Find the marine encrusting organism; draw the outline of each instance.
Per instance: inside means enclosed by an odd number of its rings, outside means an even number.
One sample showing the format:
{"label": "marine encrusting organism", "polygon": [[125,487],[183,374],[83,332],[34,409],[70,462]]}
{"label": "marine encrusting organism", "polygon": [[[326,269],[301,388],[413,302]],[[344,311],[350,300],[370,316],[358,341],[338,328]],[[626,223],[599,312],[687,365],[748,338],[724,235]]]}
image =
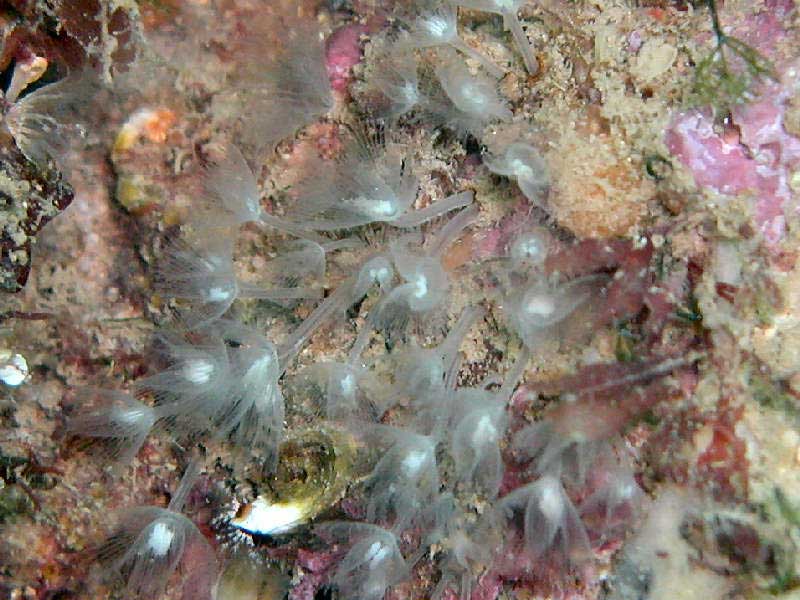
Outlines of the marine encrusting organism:
{"label": "marine encrusting organism", "polygon": [[229,145],[223,148],[220,156],[201,172],[201,195],[193,204],[188,218],[192,226],[202,231],[206,229],[234,228],[245,223],[254,222],[310,240],[325,241],[317,237],[313,232],[263,210],[260,200],[261,196],[255,176],[238,147],[234,145]]}
{"label": "marine encrusting organism", "polygon": [[230,434],[239,447],[249,450],[260,450],[268,468],[274,468],[277,460],[277,449],[283,433],[285,411],[284,400],[278,381],[286,367],[280,361],[277,347],[254,329],[233,321],[220,321],[217,327],[228,348],[233,378],[213,418],[218,436],[225,437]]}
{"label": "marine encrusting organism", "polygon": [[[656,401],[606,403],[608,383],[581,376],[576,396],[547,397],[548,407],[512,395],[534,354],[541,373],[564,372],[544,360],[553,341],[565,351],[621,314],[603,305],[609,289],[627,274],[620,266],[636,249],[612,239],[569,245],[570,230],[547,229],[549,172],[525,129],[533,83],[515,73],[498,84],[499,67],[461,40],[454,4],[503,15],[531,75],[539,68],[518,16],[523,0],[466,0],[452,3],[418,2],[394,29],[392,17],[348,24],[346,53],[375,61],[351,71],[368,92],[384,96],[355,116],[349,97],[338,88],[334,107],[324,48],[317,27],[279,18],[280,6],[265,6],[273,27],[292,22],[286,30],[264,31],[271,43],[262,49],[253,33],[263,30],[257,19],[238,23],[232,49],[208,43],[226,69],[219,86],[196,101],[216,117],[193,141],[202,163],[180,237],[170,235],[152,281],[159,296],[177,303],[180,326],[156,333],[157,370],[128,384],[131,393],[96,391],[68,422],[70,432],[102,442],[120,461],[130,461],[156,424],[184,447],[199,444],[219,454],[217,488],[235,496],[204,532],[219,535],[223,552],[251,536],[252,551],[288,571],[293,554],[306,552],[292,576],[297,596],[312,597],[327,582],[343,598],[381,599],[419,567],[412,592],[441,599],[453,587],[467,600],[479,575],[490,574],[498,595],[505,580],[501,561],[522,557],[527,576],[538,577],[538,563],[568,567],[589,557],[593,546],[622,535],[640,503],[641,492],[621,435],[622,427]],[[198,555],[210,573],[214,561],[200,530],[182,513],[195,465],[190,467],[169,507],[133,510],[101,554],[123,576],[133,597],[157,598],[184,557]],[[487,189],[495,180],[490,173],[514,179],[534,207],[523,217],[507,213]],[[277,254],[244,281],[236,244]],[[484,151],[488,129],[513,129],[516,142]],[[492,301],[497,297],[522,350],[493,323]],[[367,521],[314,524],[318,540],[301,537],[307,525],[328,514]],[[476,281],[455,281],[477,257],[492,254]],[[614,386],[663,374],[642,363]],[[301,352],[317,333],[332,324],[342,326]],[[490,250],[484,252],[482,231],[468,231],[481,215]],[[588,352],[563,352],[564,361],[597,358]],[[648,272],[651,253],[635,262],[636,272]],[[341,16],[335,10],[319,16],[325,28]],[[274,213],[266,211],[265,189],[273,189]],[[236,303],[240,299],[268,299],[285,310],[254,302]],[[298,321],[293,329],[280,321],[289,313]],[[563,256],[578,248],[575,263]],[[328,112],[326,120],[299,132]]]}
{"label": "marine encrusting organism", "polygon": [[216,571],[216,560],[213,550],[195,524],[181,513],[198,473],[198,464],[191,462],[167,508],[143,507],[125,510],[120,516],[120,520],[113,533],[98,551],[98,558],[110,571],[125,579],[128,597],[140,600],[156,600],[161,598],[167,585],[186,556],[191,552],[194,568],[204,571],[202,577],[196,572],[188,573],[185,587],[193,590],[193,598],[200,600],[212,598],[211,579],[205,589],[200,589],[198,582]]}
{"label": "marine encrusting organism", "polygon": [[472,596],[475,580],[492,562],[492,552],[497,536],[492,524],[488,518],[480,518],[475,522],[468,521],[470,516],[456,507],[451,496],[443,495],[442,499],[434,508],[439,512],[438,517],[444,523],[432,532],[436,536],[431,541],[442,547],[442,556],[439,562],[440,579],[431,593],[431,598],[437,600],[444,597],[448,589],[459,591],[458,598],[462,600],[469,600]]}
{"label": "marine encrusting organism", "polygon": [[[341,250],[351,250],[360,248],[364,245],[354,237],[337,240],[326,240],[298,239],[289,241],[279,247],[279,255],[267,262],[259,271],[258,284],[266,288],[275,287],[280,289],[287,288],[300,288],[306,290],[311,290],[320,285],[328,273],[328,265],[333,254]],[[272,301],[283,306],[294,306],[300,303],[299,298],[290,300],[274,300]]]}
{"label": "marine encrusting organism", "polygon": [[508,250],[508,257],[510,261],[512,269],[522,271],[526,269],[540,269],[544,264],[550,252],[550,247],[552,243],[551,238],[544,229],[533,229],[519,234],[511,241]]}
{"label": "marine encrusting organism", "polygon": [[515,434],[513,441],[513,448],[522,461],[530,462],[530,471],[538,476],[549,473],[580,485],[584,484],[591,466],[602,452],[609,450],[609,439],[601,435],[594,436],[595,429],[603,429],[598,422],[596,428],[589,423],[584,424],[579,419],[592,420],[591,411],[560,411],[578,417],[571,420],[567,417],[566,419],[550,414],[544,419],[527,426]]}
{"label": "marine encrusting organism", "polygon": [[[253,159],[263,159],[264,151],[274,148],[279,142],[328,112],[333,106],[333,96],[326,68],[324,46],[318,29],[308,21],[291,18],[267,18],[266,33],[258,31],[261,19],[254,19],[254,30],[247,34],[238,49],[242,56],[237,64],[241,69],[232,73],[230,90],[217,95],[214,100],[219,107],[217,114],[226,115],[232,112],[239,118],[235,129],[237,143],[241,145],[247,157]],[[271,59],[264,60],[264,37],[276,38]]]}
{"label": "marine encrusting organism", "polygon": [[384,453],[365,482],[365,492],[367,496],[366,518],[369,522],[390,524],[400,531],[418,522],[426,508],[437,496],[441,488],[436,457],[436,441],[432,436],[420,435],[408,430],[384,425],[370,425],[364,434],[373,446],[384,447]]}
{"label": "marine encrusting organism", "polygon": [[538,559],[550,552],[558,554],[560,558],[566,561],[583,561],[592,555],[588,536],[578,512],[572,502],[566,494],[560,481],[554,475],[545,475],[534,482],[518,488],[500,499],[495,508],[497,516],[511,522],[517,514],[522,513],[524,549],[534,559]]}
{"label": "marine encrusting organism", "polygon": [[[39,57],[30,63],[25,77],[14,77],[4,95],[0,97],[1,117],[0,124],[6,128],[22,152],[31,161],[43,168],[49,160],[54,160],[59,169],[68,173],[73,171],[69,152],[85,145],[90,133],[88,112],[92,110],[86,100],[99,91],[100,86],[95,76],[90,72],[75,72],[60,80],[20,96],[29,83],[36,80],[47,69],[47,61]],[[14,70],[14,75],[24,70],[25,63]]]}
{"label": "marine encrusting organism", "polygon": [[159,293],[190,302],[189,310],[183,318],[187,325],[196,327],[206,325],[223,316],[237,298],[256,298],[276,301],[319,297],[320,291],[298,287],[282,287],[264,288],[241,281],[235,274],[231,240],[223,236],[206,239],[202,246],[191,246],[180,240],[173,240],[166,249],[154,276],[154,284]]}
{"label": "marine encrusting organism", "polygon": [[367,396],[365,385],[372,381],[369,370],[362,366],[349,363],[329,361],[321,361],[303,369],[296,377],[307,384],[311,383],[317,386],[320,391],[322,408],[321,412],[330,420],[372,420],[376,418],[376,410]]}
{"label": "marine encrusting organism", "polygon": [[394,287],[369,313],[368,324],[359,333],[350,354],[351,360],[360,355],[369,342],[372,331],[377,330],[383,332],[386,339],[391,339],[403,330],[412,316],[428,313],[441,305],[449,292],[449,278],[442,265],[441,259],[444,252],[476,217],[476,208],[468,207],[460,212],[441,229],[426,249],[426,253],[420,254],[410,250],[416,236],[404,236],[391,245],[390,252],[395,269],[404,282]]}
{"label": "marine encrusting organism", "polygon": [[506,147],[501,153],[484,156],[484,162],[489,169],[496,174],[514,178],[520,189],[530,202],[536,205],[542,205],[543,195],[549,183],[546,166],[541,156],[533,146],[522,142],[514,142]]}
{"label": "marine encrusting organism", "polygon": [[392,48],[392,51],[385,54],[377,62],[374,74],[370,78],[368,82],[370,90],[376,90],[382,97],[379,106],[372,107],[370,115],[374,118],[392,121],[409,112],[419,105],[424,104],[426,100],[420,88],[420,82],[418,74],[418,63],[412,52],[406,52]]}
{"label": "marine encrusting organism", "polygon": [[127,465],[137,453],[159,418],[157,411],[127,393],[121,391],[92,388],[88,388],[79,391],[80,408],[67,420],[66,431],[72,434],[96,441],[102,454],[121,465]]}
{"label": "marine encrusting organism", "polygon": [[592,490],[589,496],[582,500],[578,508],[579,512],[592,540],[596,539],[601,542],[624,534],[631,522],[641,511],[645,494],[635,478],[632,461],[623,448],[616,448],[614,452],[605,452],[598,456],[592,473],[593,479],[590,484]]}
{"label": "marine encrusting organism", "polygon": [[473,200],[470,193],[458,193],[419,210],[412,210],[418,191],[418,182],[411,164],[397,146],[391,147],[384,151],[374,144],[356,138],[335,161],[318,161],[313,165],[312,174],[298,185],[293,192],[299,200],[289,211],[289,218],[305,227],[319,231],[329,231],[352,228],[373,223],[385,223],[404,228],[415,227],[451,211],[468,205]]}
{"label": "marine encrusting organism", "polygon": [[435,69],[436,76],[444,94],[429,93],[427,102],[422,108],[432,114],[436,123],[454,130],[461,135],[468,134],[480,136],[484,128],[492,121],[509,121],[512,115],[507,103],[499,94],[496,83],[492,78],[479,74],[473,75],[461,58],[452,53],[440,51],[440,59]]}
{"label": "marine encrusting organism", "polygon": [[[506,300],[504,308],[513,327],[528,348],[533,351],[541,350],[542,343],[550,339],[561,340],[570,335],[570,328],[564,326],[568,317],[591,300],[601,295],[606,278],[599,276],[588,276],[557,284],[552,284],[542,277],[533,277],[531,282],[512,291]],[[592,319],[586,319],[581,323],[571,323],[575,325],[581,325],[583,330],[590,330]]]}
{"label": "marine encrusting organism", "polygon": [[501,446],[509,423],[507,409],[511,396],[524,373],[531,355],[530,349],[524,348],[509,369],[502,384],[495,392],[482,388],[459,388],[452,397],[449,422],[450,440],[449,450],[456,466],[456,479],[471,488],[479,490],[488,498],[495,498],[499,490],[504,471],[504,464],[501,452]]}
{"label": "marine encrusting organism", "polygon": [[504,469],[500,448],[501,441],[505,434],[508,418],[506,410],[507,399],[484,390],[473,388],[465,388],[457,391],[453,400],[453,427],[451,431],[450,452],[455,462],[457,480],[483,492],[489,499],[497,495]]}
{"label": "marine encrusting organism", "polygon": [[496,78],[501,78],[505,73],[487,57],[472,48],[458,35],[458,24],[456,8],[448,3],[435,3],[434,7],[423,6],[411,16],[401,19],[406,23],[408,30],[408,36],[397,43],[414,48],[421,48],[443,46],[450,46],[477,62],[486,69],[489,74]]}
{"label": "marine encrusting organism", "polygon": [[407,578],[410,573],[409,567],[400,551],[396,535],[391,531],[378,526],[360,523],[344,522],[330,522],[317,526],[316,531],[319,536],[342,543],[350,543],[350,548],[335,570],[331,582],[338,590],[340,595],[345,598],[359,598],[365,600],[381,600],[389,588]]}
{"label": "marine encrusting organism", "polygon": [[153,346],[165,365],[159,372],[137,380],[132,384],[138,394],[146,394],[152,397],[160,415],[168,421],[173,429],[183,434],[190,435],[207,430],[218,403],[225,393],[232,379],[232,374],[228,351],[222,339],[214,335],[215,330],[207,328],[203,330],[190,332],[178,330],[173,331],[165,330],[158,333]]}
{"label": "marine encrusting organism", "polygon": [[458,351],[469,331],[484,314],[480,308],[471,307],[464,310],[441,344],[430,348],[420,348],[413,346],[402,352],[396,359],[396,383],[393,389],[378,408],[381,413],[402,400],[406,400],[413,412],[412,424],[417,431],[442,438],[452,411],[453,397],[459,364]]}

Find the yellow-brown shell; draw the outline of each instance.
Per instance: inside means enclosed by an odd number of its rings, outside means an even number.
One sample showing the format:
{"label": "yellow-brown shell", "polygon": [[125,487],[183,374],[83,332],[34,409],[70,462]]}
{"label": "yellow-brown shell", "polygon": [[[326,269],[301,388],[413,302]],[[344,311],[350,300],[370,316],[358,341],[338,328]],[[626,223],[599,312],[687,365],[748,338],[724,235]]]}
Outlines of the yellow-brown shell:
{"label": "yellow-brown shell", "polygon": [[343,497],[350,482],[359,477],[356,461],[357,445],[349,434],[332,428],[324,428],[291,433],[281,445],[275,475],[263,484],[268,489],[251,502],[242,506],[230,523],[235,527],[254,534],[265,535],[278,535],[287,533],[296,527],[308,522],[333,505]]}

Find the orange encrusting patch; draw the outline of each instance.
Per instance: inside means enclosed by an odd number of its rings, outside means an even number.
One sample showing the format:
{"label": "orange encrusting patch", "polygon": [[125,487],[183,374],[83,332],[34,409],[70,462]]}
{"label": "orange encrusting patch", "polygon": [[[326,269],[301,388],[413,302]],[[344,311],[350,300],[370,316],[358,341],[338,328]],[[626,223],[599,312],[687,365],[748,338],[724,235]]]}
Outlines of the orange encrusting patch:
{"label": "orange encrusting patch", "polygon": [[144,124],[143,132],[148,141],[155,143],[164,143],[170,130],[174,125],[176,121],[176,116],[173,110],[166,109],[157,109],[152,112],[151,118],[146,120]]}
{"label": "orange encrusting patch", "polygon": [[644,170],[641,165],[622,159],[616,150],[609,135],[601,131],[592,131],[586,135],[572,131],[563,135],[546,157],[551,173],[553,184],[548,204],[558,222],[581,238],[605,238],[629,235],[647,213],[647,201],[655,195],[655,184],[644,176]]}

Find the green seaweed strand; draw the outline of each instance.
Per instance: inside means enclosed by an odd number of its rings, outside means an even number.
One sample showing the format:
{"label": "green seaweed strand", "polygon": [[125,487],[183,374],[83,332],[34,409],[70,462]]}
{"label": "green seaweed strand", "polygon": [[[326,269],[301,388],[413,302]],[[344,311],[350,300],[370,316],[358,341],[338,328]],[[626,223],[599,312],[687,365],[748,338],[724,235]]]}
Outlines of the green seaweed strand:
{"label": "green seaweed strand", "polygon": [[[719,109],[728,109],[731,105],[740,103],[749,98],[749,92],[753,83],[764,78],[778,79],[773,64],[754,48],[737,38],[725,33],[721,25],[716,0],[706,0],[711,18],[713,32],[716,38],[716,48],[697,65],[694,91],[697,98],[703,103],[707,103]],[[743,72],[737,73],[730,65],[731,54],[741,60],[745,68]]]}

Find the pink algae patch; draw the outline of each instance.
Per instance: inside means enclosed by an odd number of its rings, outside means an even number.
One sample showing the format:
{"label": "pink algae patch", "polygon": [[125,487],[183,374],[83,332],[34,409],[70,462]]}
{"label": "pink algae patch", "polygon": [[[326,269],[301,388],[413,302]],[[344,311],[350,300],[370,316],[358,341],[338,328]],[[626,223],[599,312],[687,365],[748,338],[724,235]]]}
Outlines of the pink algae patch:
{"label": "pink algae patch", "polygon": [[733,195],[750,190],[757,190],[763,179],[756,173],[752,159],[747,156],[745,149],[738,138],[722,137],[714,131],[712,121],[708,115],[699,111],[678,114],[667,134],[666,142],[672,154],[678,156],[682,163],[690,169],[698,186],[711,188],[718,193]]}
{"label": "pink algae patch", "polygon": [[666,134],[666,143],[671,153],[691,171],[697,185],[731,197],[746,194],[752,197],[755,222],[769,244],[777,244],[783,239],[786,227],[785,216],[787,211],[797,212],[798,206],[789,184],[794,173],[800,164],[800,139],[787,132],[784,124],[791,85],[786,82],[766,85],[758,99],[751,104],[735,108],[732,112],[730,126],[721,132],[715,129],[711,114],[706,111],[681,112],[673,120]]}
{"label": "pink algae patch", "polygon": [[361,61],[362,53],[360,39],[363,34],[367,33],[368,29],[365,25],[348,25],[337,30],[331,35],[326,44],[326,66],[332,89],[337,92],[344,93],[350,81],[352,68]]}
{"label": "pink algae patch", "polygon": [[754,220],[768,244],[775,246],[784,238],[787,212],[797,212],[797,201],[788,185],[800,157],[800,140],[786,130],[787,107],[800,81],[796,56],[796,42],[787,26],[796,10],[795,3],[790,0],[764,0],[762,6],[736,22],[730,22],[732,16],[723,10],[720,15],[723,27],[729,34],[751,46],[773,64],[778,72],[778,81],[763,81],[753,102],[733,108],[730,120],[723,132],[715,130],[711,111],[699,110],[677,113],[669,126],[665,140],[670,150],[692,173],[697,185],[727,196],[746,194],[752,196]]}

